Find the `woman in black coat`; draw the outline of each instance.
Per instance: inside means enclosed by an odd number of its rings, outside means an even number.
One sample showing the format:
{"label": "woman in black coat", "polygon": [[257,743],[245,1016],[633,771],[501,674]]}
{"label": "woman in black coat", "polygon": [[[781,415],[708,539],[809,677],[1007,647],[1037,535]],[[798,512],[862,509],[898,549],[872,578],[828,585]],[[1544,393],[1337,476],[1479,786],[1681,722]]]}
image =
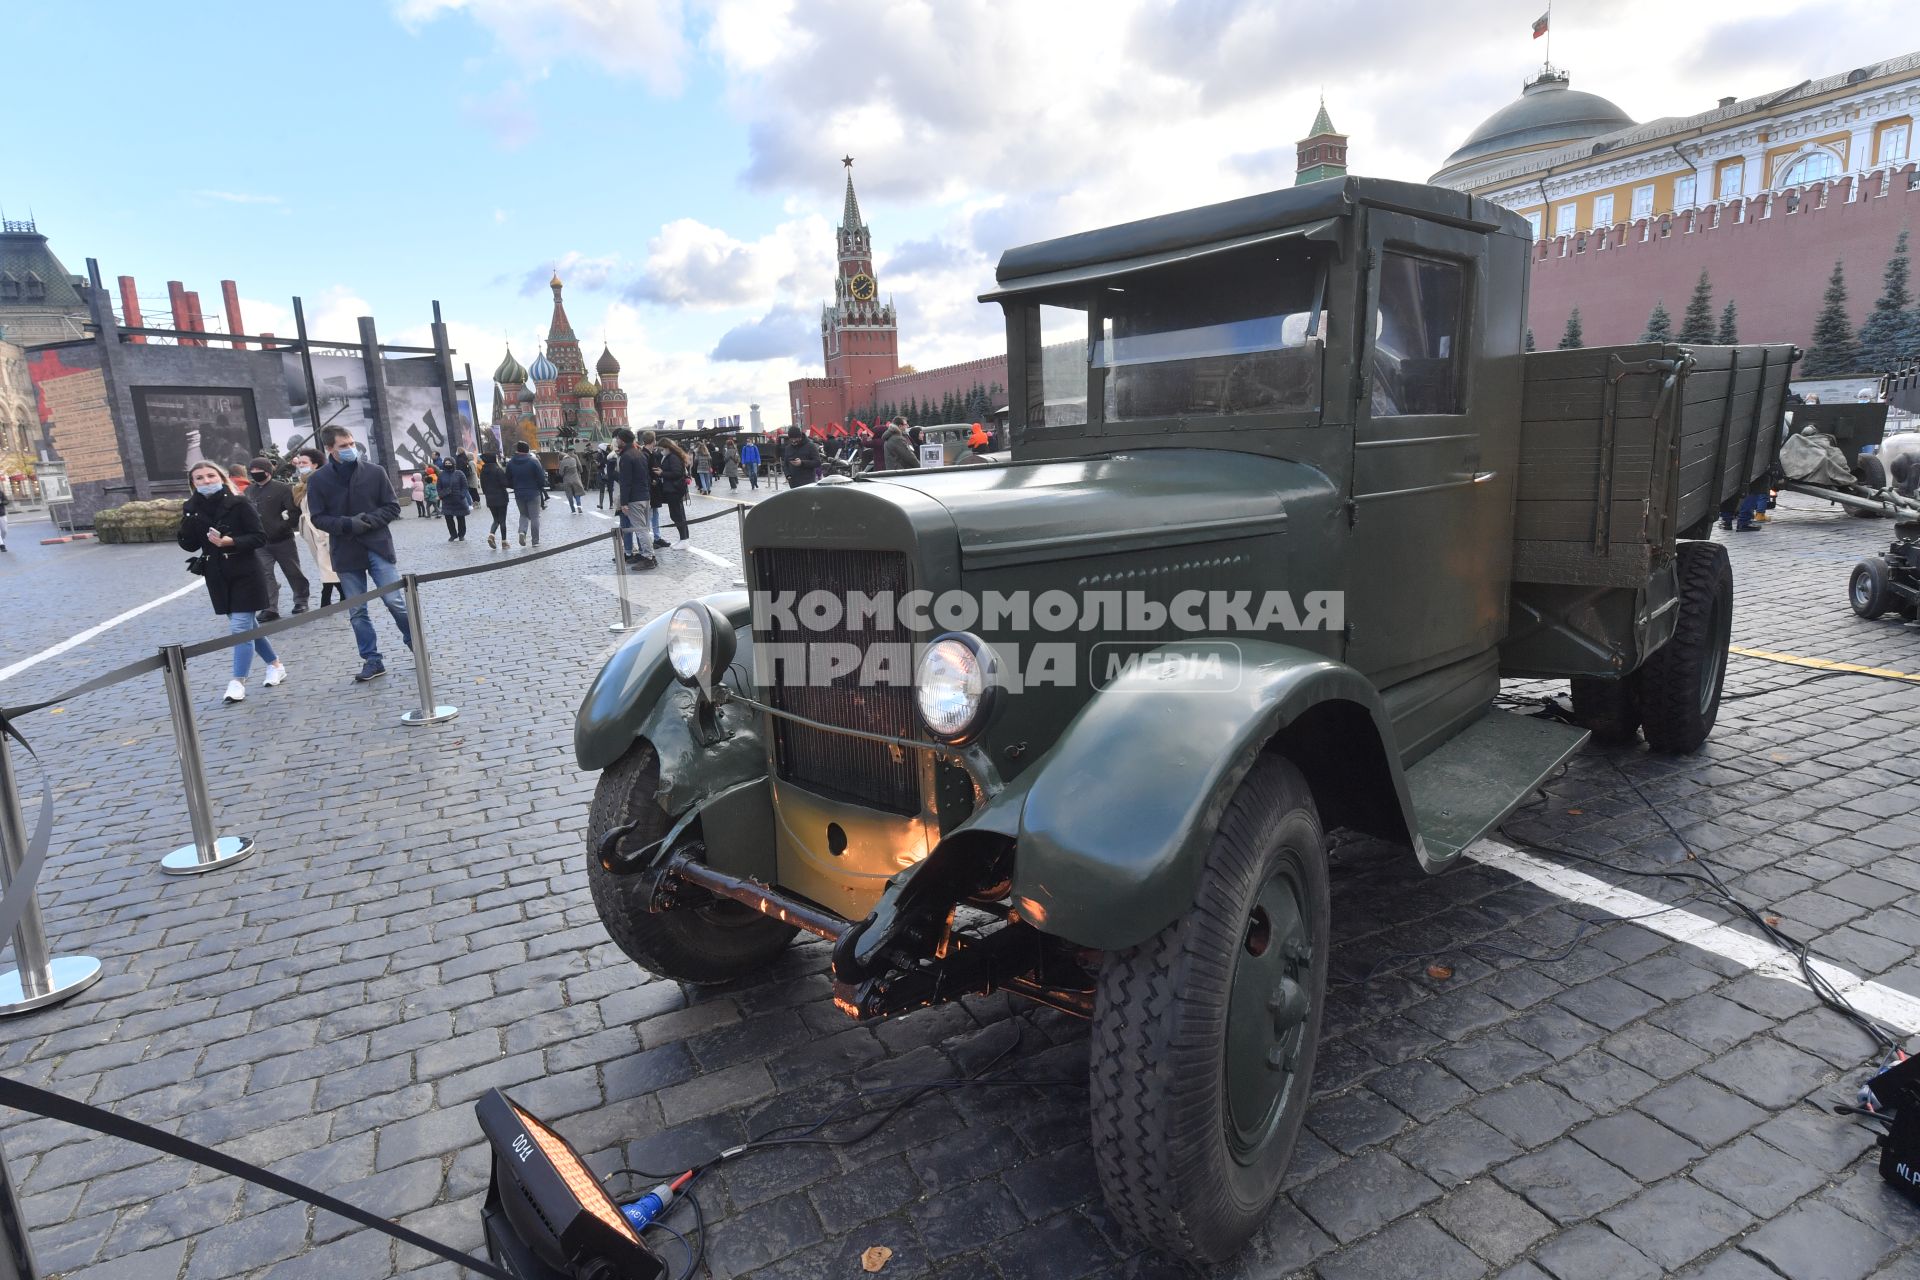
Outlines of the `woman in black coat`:
{"label": "woman in black coat", "polygon": [[464,541],[466,534],[466,517],[474,503],[463,471],[449,467],[439,471],[439,497],[442,514],[449,532],[448,542]]}
{"label": "woman in black coat", "polygon": [[[215,614],[228,616],[231,635],[255,629],[257,612],[267,607],[270,587],[255,552],[266,543],[259,518],[252,505],[232,491],[222,470],[216,464],[201,462],[190,469],[189,480],[195,491],[185,504],[177,540],[182,549],[195,552]],[[232,648],[232,677],[224,698],[230,704],[245,700],[245,683],[255,652],[268,664],[264,685],[272,687],[285,681],[287,673],[267,639],[261,638]]]}
{"label": "woman in black coat", "polygon": [[[663,439],[653,470],[655,478],[652,495],[652,505],[656,508],[666,506],[683,542],[689,539],[690,531],[685,510],[684,500],[688,493],[689,457],[677,442]],[[656,546],[665,544],[656,539]]]}
{"label": "woman in black coat", "polygon": [[510,497],[510,490],[504,468],[500,463],[496,453],[489,451],[481,455],[480,488],[491,517],[488,539],[489,548],[507,544],[507,514]]}

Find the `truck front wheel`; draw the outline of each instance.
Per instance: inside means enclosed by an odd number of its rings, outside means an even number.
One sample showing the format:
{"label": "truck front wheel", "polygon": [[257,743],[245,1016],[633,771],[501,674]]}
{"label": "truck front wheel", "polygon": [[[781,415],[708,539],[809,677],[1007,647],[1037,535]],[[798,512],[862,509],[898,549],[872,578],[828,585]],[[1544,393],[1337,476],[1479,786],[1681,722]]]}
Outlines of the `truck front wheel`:
{"label": "truck front wheel", "polygon": [[699,984],[720,984],[756,971],[788,945],[797,930],[734,902],[718,901],[657,912],[649,911],[647,877],[611,873],[599,863],[598,846],[607,831],[638,819],[639,826],[623,840],[623,848],[636,849],[663,838],[672,824],[655,799],[660,782],[657,752],[644,739],[601,775],[591,807],[587,838],[587,876],[596,910],[613,941],[635,962],[658,975]]}
{"label": "truck front wheel", "polygon": [[1679,544],[1677,559],[1679,611],[1673,637],[1650,656],[1640,669],[1638,702],[1647,741],[1654,750],[1672,755],[1696,751],[1709,735],[1717,718],[1730,642],[1734,584],[1725,547],[1710,542],[1690,541]]}
{"label": "truck front wheel", "polygon": [[1311,794],[1300,771],[1284,758],[1261,757],[1233,795],[1209,847],[1192,904],[1182,916],[1138,947],[1107,953],[1100,976],[1092,1035],[1090,1105],[1095,1163],[1113,1215],[1155,1245],[1185,1257],[1216,1262],[1231,1257],[1264,1221],[1288,1164],[1308,1102],[1324,1002],[1330,919],[1324,836]]}

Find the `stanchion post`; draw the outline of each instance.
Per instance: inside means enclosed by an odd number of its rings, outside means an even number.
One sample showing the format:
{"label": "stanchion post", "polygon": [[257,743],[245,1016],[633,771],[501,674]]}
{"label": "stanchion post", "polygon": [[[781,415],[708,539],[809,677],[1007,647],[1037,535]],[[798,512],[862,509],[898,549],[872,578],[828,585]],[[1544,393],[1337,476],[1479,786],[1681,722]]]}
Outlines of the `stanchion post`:
{"label": "stanchion post", "polygon": [[735,504],[739,543],[739,549],[742,577],[735,580],[734,586],[744,589],[746,582],[744,575],[747,554],[746,525],[747,503],[740,502]]}
{"label": "stanchion post", "polygon": [[180,762],[184,790],[194,842],[171,851],[161,859],[161,868],[164,873],[179,875],[199,874],[242,860],[255,852],[255,843],[247,836],[217,836],[207,789],[201,746],[192,712],[184,652],[178,644],[162,647],[163,675]]}
{"label": "stanchion post", "polygon": [[14,1185],[5,1161],[4,1151],[0,1149],[0,1280],[39,1280],[40,1275]]}
{"label": "stanchion post", "polygon": [[[37,900],[30,901],[13,935],[15,969],[0,974],[0,1014],[22,1013],[63,1001],[99,980],[102,971],[100,961],[90,956],[49,957],[42,916]],[[0,897],[4,897],[18,876],[27,855],[25,822],[6,734],[0,734]],[[0,1213],[18,1207],[0,1202]],[[4,1169],[0,1167],[0,1181],[4,1181]],[[10,1190],[0,1194],[10,1200]]]}
{"label": "stanchion post", "polygon": [[458,707],[436,704],[433,692],[428,645],[417,580],[414,574],[405,574],[403,581],[420,700],[418,708],[401,714],[402,722],[411,725],[425,725],[449,720],[459,715]]}
{"label": "stanchion post", "polygon": [[633,622],[629,591],[629,576],[625,556],[625,549],[621,530],[616,527],[612,533],[616,583],[621,615],[618,622],[609,625],[609,633],[620,634],[633,630]]}

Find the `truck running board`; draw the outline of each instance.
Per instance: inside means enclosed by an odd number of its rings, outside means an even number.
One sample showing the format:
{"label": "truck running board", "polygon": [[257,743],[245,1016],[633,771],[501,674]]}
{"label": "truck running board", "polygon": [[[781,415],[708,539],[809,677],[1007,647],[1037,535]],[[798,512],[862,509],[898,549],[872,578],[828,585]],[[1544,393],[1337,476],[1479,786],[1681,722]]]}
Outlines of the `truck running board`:
{"label": "truck running board", "polygon": [[1406,774],[1419,831],[1424,866],[1433,871],[1454,859],[1467,846],[1501,822],[1588,739],[1589,731],[1551,720],[1492,708],[1483,718],[1413,765]]}

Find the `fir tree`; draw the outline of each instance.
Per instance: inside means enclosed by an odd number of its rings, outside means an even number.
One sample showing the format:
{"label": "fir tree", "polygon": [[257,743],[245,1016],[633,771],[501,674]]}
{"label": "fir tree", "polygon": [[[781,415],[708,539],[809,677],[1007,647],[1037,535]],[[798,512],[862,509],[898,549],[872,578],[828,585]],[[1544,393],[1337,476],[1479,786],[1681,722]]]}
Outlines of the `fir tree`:
{"label": "fir tree", "polygon": [[1730,298],[1721,314],[1715,340],[1717,345],[1736,345],[1738,341],[1737,318],[1735,302]]}
{"label": "fir tree", "polygon": [[1668,342],[1673,338],[1671,318],[1662,300],[1657,302],[1649,316],[1646,328],[1640,338],[1640,342]]}
{"label": "fir tree", "polygon": [[1714,341],[1714,321],[1711,303],[1711,287],[1708,271],[1702,270],[1683,316],[1679,340],[1687,343],[1708,344]]}
{"label": "fir tree", "polygon": [[1846,311],[1847,293],[1842,262],[1837,259],[1814,328],[1813,338],[1802,365],[1801,376],[1811,378],[1856,372],[1860,364],[1860,347]]}
{"label": "fir tree", "polygon": [[1920,345],[1920,312],[1912,308],[1909,284],[1908,235],[1904,229],[1899,235],[1883,276],[1883,291],[1859,333],[1860,365],[1867,370],[1888,371],[1912,356]]}
{"label": "fir tree", "polygon": [[1535,336],[1531,326],[1525,328],[1524,345],[1524,351],[1530,353],[1536,350]]}
{"label": "fir tree", "polygon": [[1584,338],[1579,308],[1575,306],[1571,311],[1562,337],[1558,344],[1558,349],[1564,350],[1584,347]]}

